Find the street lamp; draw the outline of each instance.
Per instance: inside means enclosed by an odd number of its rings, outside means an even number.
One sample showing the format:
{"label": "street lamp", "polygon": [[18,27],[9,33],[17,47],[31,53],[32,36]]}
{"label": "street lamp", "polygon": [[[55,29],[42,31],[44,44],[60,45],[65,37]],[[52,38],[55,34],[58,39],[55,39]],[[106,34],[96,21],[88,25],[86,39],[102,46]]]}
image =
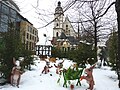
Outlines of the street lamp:
{"label": "street lamp", "polygon": [[42,35],[45,37],[46,37],[45,42],[45,46],[47,41],[47,35],[45,34]]}

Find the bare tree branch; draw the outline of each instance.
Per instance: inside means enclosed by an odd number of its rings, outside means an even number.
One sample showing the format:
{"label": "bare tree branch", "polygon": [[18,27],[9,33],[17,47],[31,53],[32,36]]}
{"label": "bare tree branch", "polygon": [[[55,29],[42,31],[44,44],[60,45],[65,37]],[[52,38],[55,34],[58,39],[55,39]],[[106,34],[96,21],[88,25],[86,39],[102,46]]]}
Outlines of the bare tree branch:
{"label": "bare tree branch", "polygon": [[[76,1],[74,1],[72,2],[67,5],[66,6],[64,10],[63,9],[63,14],[65,12],[74,5]],[[61,14],[57,16],[58,17],[54,19],[45,25],[41,27],[38,28],[38,29],[46,27],[56,20]]]}
{"label": "bare tree branch", "polygon": [[103,17],[107,12],[111,6],[115,4],[115,2],[112,2],[108,7],[105,12],[97,17],[95,18],[98,19],[99,17]]}

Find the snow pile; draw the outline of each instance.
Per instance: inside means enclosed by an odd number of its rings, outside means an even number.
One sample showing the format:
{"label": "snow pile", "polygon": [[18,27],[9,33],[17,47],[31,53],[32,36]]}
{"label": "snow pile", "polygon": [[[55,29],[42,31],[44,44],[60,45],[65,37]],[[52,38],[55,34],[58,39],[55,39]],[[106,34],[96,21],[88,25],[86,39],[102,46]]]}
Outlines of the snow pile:
{"label": "snow pile", "polygon": [[[45,65],[45,62],[44,61],[36,60],[36,65],[32,66],[32,71],[27,71],[21,76],[20,87],[21,88],[14,87],[9,84],[2,86],[0,86],[0,90],[70,90],[70,87],[66,88],[62,86],[63,84],[63,79],[58,85],[57,81],[59,77],[58,73],[57,75],[56,72],[56,68],[53,66],[54,67],[50,68],[50,72],[47,74],[41,74],[42,71]],[[118,83],[117,76],[115,72],[110,70],[111,69],[107,67],[103,67],[101,68],[95,68],[93,72],[93,74],[95,82],[95,90],[120,90],[117,85],[118,85]],[[84,90],[89,87],[88,86],[87,82],[84,80],[82,80],[81,83],[83,85],[79,86],[75,86],[74,90]],[[64,69],[65,68],[68,68],[72,63],[73,62],[69,60],[65,60],[63,64]],[[50,63],[51,65],[56,64],[60,62],[60,60],[59,60],[55,63]]]}

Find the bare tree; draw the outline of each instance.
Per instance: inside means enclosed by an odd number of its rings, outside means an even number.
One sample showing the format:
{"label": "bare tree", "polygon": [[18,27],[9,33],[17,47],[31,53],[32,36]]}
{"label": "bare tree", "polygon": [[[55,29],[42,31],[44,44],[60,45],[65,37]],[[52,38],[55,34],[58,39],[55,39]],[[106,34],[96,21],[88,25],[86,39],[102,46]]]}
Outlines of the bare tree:
{"label": "bare tree", "polygon": [[[102,36],[106,35],[102,33],[98,33],[101,31],[101,27],[103,30],[103,26],[105,30],[105,25],[109,23],[105,23],[104,21],[104,25],[102,21],[103,21],[103,17],[107,12],[109,9],[114,3],[109,4],[109,0],[76,0],[78,1],[80,2],[76,4],[76,8],[75,10],[79,12],[81,16],[79,17],[81,17],[81,21],[78,23],[82,23],[82,26],[84,26],[84,30],[87,31],[88,27],[92,27],[92,29],[94,32],[94,37],[93,35],[94,41],[94,47],[96,54],[96,58],[95,58],[97,61],[97,42],[99,41],[99,37],[101,37],[101,35],[103,39],[105,37]],[[82,5],[79,5],[79,3],[82,3]],[[108,4],[110,5],[108,7],[107,4]],[[85,29],[86,27],[87,29]]]}

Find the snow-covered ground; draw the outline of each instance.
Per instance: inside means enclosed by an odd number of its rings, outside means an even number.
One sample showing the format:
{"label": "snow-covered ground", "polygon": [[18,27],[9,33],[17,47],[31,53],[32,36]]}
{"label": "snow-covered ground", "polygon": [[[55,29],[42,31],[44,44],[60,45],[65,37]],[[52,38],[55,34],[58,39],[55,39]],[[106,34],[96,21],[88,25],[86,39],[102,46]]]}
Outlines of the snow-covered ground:
{"label": "snow-covered ground", "polygon": [[[0,90],[70,90],[70,87],[66,88],[61,85],[63,85],[63,81],[62,79],[60,83],[57,83],[57,81],[59,77],[58,73],[57,75],[56,72],[56,68],[54,66],[51,68],[49,73],[47,74],[41,74],[41,70],[42,71],[45,64],[45,62],[43,61],[38,60],[36,61],[36,65],[32,66],[32,71],[27,71],[23,74],[22,74],[20,83],[20,87],[19,88],[11,86],[10,84],[4,85],[5,86],[0,86]],[[101,67],[103,68],[98,69],[100,68],[95,68],[93,72],[94,79],[95,81],[95,90],[120,90],[117,85],[118,85],[118,83],[117,76],[115,72],[110,70],[108,67]],[[75,86],[74,90],[84,90],[89,87],[88,86],[87,82],[84,80],[82,80],[81,83],[83,85],[79,86]],[[71,65],[71,61],[67,60],[66,59],[63,65],[64,68],[66,68],[70,66]],[[55,63],[51,63],[52,66]],[[55,62],[57,63],[60,61]]]}

